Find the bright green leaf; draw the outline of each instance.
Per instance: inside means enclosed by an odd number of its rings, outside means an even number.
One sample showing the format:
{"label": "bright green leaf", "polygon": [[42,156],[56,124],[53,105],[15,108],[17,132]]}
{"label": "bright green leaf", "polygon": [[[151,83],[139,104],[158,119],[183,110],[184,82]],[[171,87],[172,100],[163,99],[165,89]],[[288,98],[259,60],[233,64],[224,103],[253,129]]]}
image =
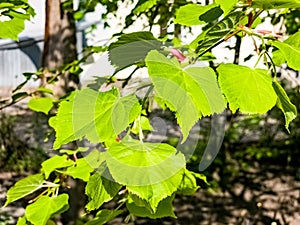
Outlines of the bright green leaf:
{"label": "bright green leaf", "polygon": [[76,179],[77,178],[82,180],[86,182],[89,180],[90,174],[90,173],[95,170],[89,165],[88,161],[84,158],[81,158],[76,160],[76,165],[72,166],[73,167],[68,167],[66,171],[63,171],[64,174],[71,176]]}
{"label": "bright green leaf", "polygon": [[30,17],[35,15],[35,13],[33,9],[29,4],[28,6],[27,0],[18,0],[20,1],[15,1],[1,2],[0,5],[1,12],[0,19],[1,17],[0,26],[0,37],[3,38],[9,38],[14,40],[18,40],[18,34],[22,32],[24,29],[24,24],[25,20],[30,20]]}
{"label": "bright green leaf", "polygon": [[153,211],[154,211],[161,200],[173,194],[177,189],[181,181],[185,165],[185,159],[184,155],[171,146],[166,144],[142,143],[138,141],[134,141],[126,143],[120,143],[113,145],[107,150],[106,159],[107,165],[110,172],[115,181],[127,187],[128,191],[148,201]]}
{"label": "bright green leaf", "polygon": [[140,0],[135,7],[133,11],[134,14],[137,15],[146,11],[153,7],[157,2],[157,0]]}
{"label": "bright green leaf", "polygon": [[155,38],[151,32],[141,31],[142,32],[137,32],[126,34],[121,35],[117,41],[113,43],[109,46],[109,58],[112,64],[116,66],[117,70],[120,70],[127,67],[135,64],[140,65],[144,65],[144,61],[146,56],[149,51],[154,50],[161,50],[162,43]]}
{"label": "bright green leaf", "polygon": [[66,194],[62,194],[55,197],[44,196],[40,197],[37,201],[27,206],[25,214],[27,220],[31,222],[34,225],[46,225],[48,220],[55,214],[57,214],[61,213],[65,211],[69,208],[68,201],[68,195]]}
{"label": "bright green leaf", "polygon": [[300,46],[298,46],[290,45],[284,42],[282,42],[276,41],[272,43],[272,45],[278,48],[287,62],[288,66],[295,70],[300,70],[300,62],[299,64],[300,56]]}
{"label": "bright green leaf", "polygon": [[252,69],[248,67],[231,64],[221,64],[217,69],[219,76],[219,82],[220,86],[228,101],[230,109],[235,113],[238,108],[241,112],[253,114],[257,113],[265,113],[269,110],[276,104],[277,96],[272,86],[272,78],[268,74],[267,70],[257,69]]}
{"label": "bright green leaf", "polygon": [[7,198],[6,202],[4,206],[6,206],[10,203],[26,196],[32,193],[41,188],[42,188],[44,181],[44,179],[43,174],[34,174],[36,175],[31,175],[19,181],[12,187],[8,190],[7,194]]}
{"label": "bright green leaf", "polygon": [[229,12],[231,11],[238,1],[239,0],[216,0],[215,2],[220,5],[221,9],[223,10],[225,15]]}
{"label": "bright green leaf", "polygon": [[27,225],[27,222],[25,216],[21,216],[23,217],[19,217],[19,218],[16,225]]}
{"label": "bright green leaf", "polygon": [[[156,212],[154,213],[150,211],[144,206],[137,205],[134,201],[130,198],[126,204],[127,207],[130,213],[136,216],[143,217],[147,217],[153,219],[165,217],[169,217],[176,218],[175,214],[174,213],[172,202],[174,198],[174,194],[173,196],[168,197],[159,202]],[[147,204],[147,202],[144,203]]]}
{"label": "bright green leaf", "polygon": [[149,75],[154,85],[156,91],[156,95],[162,99],[171,110],[176,112],[177,120],[181,128],[183,135],[183,142],[187,137],[190,130],[197,120],[203,116],[211,115],[215,113],[221,113],[225,108],[225,102],[217,83],[216,76],[213,70],[207,67],[195,67],[181,68],[181,67],[177,60],[171,60],[156,51],[151,51],[146,58],[146,62]]}
{"label": "bright green leaf", "polygon": [[42,112],[46,114],[48,114],[48,113],[53,106],[53,100],[50,98],[31,98],[29,102],[28,103],[28,107],[32,110],[38,112]]}
{"label": "bright green leaf", "polygon": [[107,172],[104,178],[100,172],[97,171],[96,173],[91,176],[86,186],[86,188],[85,192],[88,197],[89,201],[87,205],[86,204],[86,209],[90,211],[93,210],[98,209],[102,204],[111,200],[119,191],[121,187],[121,185],[113,181],[112,177],[107,177]]}
{"label": "bright green leaf", "polygon": [[179,8],[176,13],[176,18],[174,19],[174,23],[183,25],[188,26],[196,25],[205,24],[206,22],[199,19],[200,16],[205,13],[211,9],[216,7],[217,6],[216,4],[212,4],[204,6],[197,4],[188,4]]}
{"label": "bright green leaf", "polygon": [[[280,65],[285,63],[288,58],[290,58],[290,61],[294,61],[293,60],[290,56],[288,52],[287,54],[285,49],[286,45],[280,50],[277,50],[273,52],[273,61],[275,64],[276,65],[280,66]],[[299,50],[300,48],[300,31],[298,31],[283,42],[284,43],[290,46],[292,46],[289,48],[294,48]],[[298,65],[295,66],[298,67]]]}
{"label": "bright green leaf", "polygon": [[97,212],[96,217],[84,224],[87,225],[102,225],[106,224],[113,219],[119,215],[124,211],[120,210],[112,210],[104,209]]}
{"label": "bright green leaf", "polygon": [[54,171],[57,169],[62,168],[68,167],[74,165],[74,162],[71,160],[67,159],[67,156],[65,155],[62,156],[56,155],[51,158],[43,162],[42,165],[43,171],[45,175],[45,178],[48,179],[49,175]]}
{"label": "bright green leaf", "polygon": [[141,111],[141,107],[138,102],[135,96],[130,96],[120,97],[118,90],[116,89],[106,92],[98,92],[91,89],[84,89],[74,92],[65,100],[61,103],[56,116],[51,118],[49,122],[56,132],[56,138],[53,149],[58,149],[61,145],[84,137],[88,139],[90,142],[95,143],[110,141],[115,139],[119,133],[126,129],[129,124],[134,121]]}
{"label": "bright green leaf", "polygon": [[104,153],[99,151],[95,149],[96,150],[91,151],[88,155],[84,156],[85,159],[91,168],[95,169],[99,167],[105,159],[104,157],[105,155]]}
{"label": "bright green leaf", "polygon": [[273,82],[273,87],[278,97],[277,103],[277,107],[284,113],[285,119],[285,126],[289,133],[289,126],[290,122],[296,118],[297,114],[297,110],[296,106],[292,104],[284,89],[283,90],[282,86],[276,81]]}
{"label": "bright green leaf", "polygon": [[253,0],[252,5],[253,8],[271,9],[288,8],[299,8],[300,6],[300,1],[298,0]]}

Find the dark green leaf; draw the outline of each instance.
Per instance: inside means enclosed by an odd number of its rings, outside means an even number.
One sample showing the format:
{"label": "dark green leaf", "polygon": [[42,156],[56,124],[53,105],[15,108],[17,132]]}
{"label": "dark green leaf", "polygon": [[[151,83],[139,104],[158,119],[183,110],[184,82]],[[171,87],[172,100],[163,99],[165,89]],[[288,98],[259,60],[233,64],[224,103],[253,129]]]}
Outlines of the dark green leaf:
{"label": "dark green leaf", "polygon": [[209,29],[206,31],[200,34],[190,45],[193,49],[195,47],[197,53],[202,54],[212,47],[220,41],[228,34],[232,32],[236,27],[239,22],[245,17],[244,12],[240,11],[233,11],[226,16]]}
{"label": "dark green leaf", "polygon": [[209,10],[203,14],[199,16],[199,20],[205,21],[207,23],[211,22],[218,19],[223,13],[222,9],[220,7],[216,7],[214,8],[213,8]]}
{"label": "dark green leaf", "polygon": [[154,50],[161,50],[162,43],[155,38],[151,32],[140,31],[142,32],[137,32],[126,34],[121,35],[117,41],[113,43],[109,46],[109,58],[112,64],[116,66],[117,71],[135,64],[140,65],[144,65],[145,58],[149,51]]}

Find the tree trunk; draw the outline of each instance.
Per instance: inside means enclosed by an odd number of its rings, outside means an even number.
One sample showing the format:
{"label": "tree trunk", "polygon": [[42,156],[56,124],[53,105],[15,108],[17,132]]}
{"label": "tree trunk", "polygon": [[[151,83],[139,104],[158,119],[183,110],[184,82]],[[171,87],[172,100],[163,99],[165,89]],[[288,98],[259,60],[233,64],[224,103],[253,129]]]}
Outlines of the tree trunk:
{"label": "tree trunk", "polygon": [[56,97],[60,97],[73,90],[77,87],[78,81],[78,77],[68,72],[59,74],[58,79],[56,83],[52,85],[47,84],[47,80],[51,79],[54,76],[48,71],[56,71],[60,69],[63,65],[71,62],[77,59],[76,40],[76,31],[75,22],[72,11],[73,9],[73,5],[68,3],[68,6],[63,7],[63,3],[67,0],[46,0],[46,21],[45,25],[44,48],[42,59],[42,66],[44,69],[44,76],[42,80],[42,84],[53,90]]}
{"label": "tree trunk", "polygon": [[[61,68],[66,64],[70,63],[77,59],[76,38],[76,30],[75,21],[73,15],[73,5],[71,0],[46,0],[46,15],[45,26],[44,47],[42,59],[42,66],[44,70],[42,81],[42,86],[52,89],[55,97],[59,98],[77,88],[79,81],[78,76],[69,72],[61,72]],[[80,210],[84,208],[85,201],[84,188],[84,183],[70,178],[69,183],[70,188],[68,191],[70,201],[69,202],[70,207],[68,211],[62,214],[62,218],[61,219],[64,225],[71,225],[75,224],[77,219],[78,219]],[[68,147],[71,149],[76,149],[76,142],[71,142]],[[47,81],[54,78],[57,75],[57,81],[50,85]]]}

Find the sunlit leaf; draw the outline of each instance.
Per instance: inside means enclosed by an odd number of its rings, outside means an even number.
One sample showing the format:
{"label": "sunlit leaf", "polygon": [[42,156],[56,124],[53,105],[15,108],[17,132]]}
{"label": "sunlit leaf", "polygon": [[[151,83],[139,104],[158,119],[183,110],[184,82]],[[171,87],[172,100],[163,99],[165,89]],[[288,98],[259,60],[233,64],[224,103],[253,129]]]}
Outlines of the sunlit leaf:
{"label": "sunlit leaf", "polygon": [[154,211],[161,200],[173,194],[177,189],[181,181],[185,165],[185,158],[182,153],[177,152],[175,148],[166,144],[142,143],[138,141],[131,141],[133,142],[120,143],[113,145],[107,150],[106,159],[107,165],[110,172],[115,181],[127,187],[128,191],[149,202],[152,209]]}
{"label": "sunlit leaf", "polygon": [[68,195],[66,194],[62,194],[55,197],[43,196],[33,203],[27,206],[26,209],[25,215],[27,220],[31,222],[32,224],[37,225],[46,225],[48,220],[55,214],[61,213],[65,211],[69,208],[68,201]]}
{"label": "sunlit leaf", "polygon": [[219,76],[219,82],[220,86],[228,101],[230,109],[234,112],[238,109],[244,113],[265,113],[269,110],[276,104],[277,96],[272,86],[272,78],[268,74],[267,70],[257,69],[252,69],[248,67],[231,64],[221,64],[217,69]]}
{"label": "sunlit leaf", "polygon": [[285,119],[285,126],[289,133],[289,125],[291,122],[291,121],[295,119],[297,115],[297,110],[296,106],[292,104],[285,91],[280,84],[276,81],[274,81],[273,84],[274,89],[278,97],[277,103],[277,107],[284,113]]}
{"label": "sunlit leaf", "polygon": [[[276,41],[272,43],[272,45],[278,48],[281,52],[286,61],[289,66],[290,67],[295,70],[300,70],[300,66],[299,62],[300,58],[300,46],[291,45],[284,42],[282,42]],[[299,34],[298,36],[300,36]]]}
{"label": "sunlit leaf", "polygon": [[26,196],[32,193],[41,188],[42,188],[44,182],[44,178],[43,174],[34,174],[36,175],[31,175],[19,181],[12,187],[8,190],[7,195],[7,199],[4,206],[6,206],[10,203]]}
{"label": "sunlit leaf", "polygon": [[89,89],[84,89],[74,92],[65,100],[61,103],[56,116],[51,118],[49,122],[56,132],[56,138],[53,149],[58,149],[61,145],[84,137],[88,139],[90,142],[95,143],[115,140],[118,134],[125,130],[128,125],[135,120],[138,115],[140,114],[141,108],[135,96],[129,96],[121,97],[117,89],[106,92],[99,92]]}
{"label": "sunlit leaf", "polygon": [[238,1],[239,0],[216,0],[215,2],[220,5],[221,9],[223,10],[225,15],[229,12],[231,11]]}
{"label": "sunlit leaf", "polygon": [[48,179],[48,178],[52,172],[56,170],[56,169],[68,167],[74,165],[74,162],[71,160],[67,159],[67,157],[66,155],[60,156],[56,155],[51,158],[43,162],[42,165],[43,171],[45,175],[45,178]]}
{"label": "sunlit leaf", "polygon": [[0,2],[0,8],[1,12],[0,19],[0,37],[3,38],[9,38],[14,40],[18,40],[18,34],[22,32],[24,29],[24,24],[25,20],[30,20],[30,17],[35,15],[35,13],[33,9],[27,2],[27,0],[9,0],[5,2]]}
{"label": "sunlit leaf", "polygon": [[188,4],[179,8],[176,13],[176,18],[174,19],[174,23],[183,25],[188,26],[204,24],[207,23],[204,21],[199,19],[200,16],[211,9],[216,7],[218,5],[216,4],[212,4],[204,6],[197,4]]}
{"label": "sunlit leaf", "polygon": [[62,172],[65,174],[71,176],[76,179],[80,179],[86,182],[89,180],[90,174],[90,173],[95,170],[89,165],[88,161],[84,158],[81,158],[76,160],[76,164],[74,166],[70,167],[68,167],[66,171]]}
{"label": "sunlit leaf", "polygon": [[90,211],[93,210],[97,209],[104,203],[109,201],[117,194],[121,187],[122,186],[114,181],[113,181],[112,177],[106,177],[109,175],[104,176],[99,172],[97,171],[96,173],[92,175],[88,181],[85,191],[85,192],[88,197],[88,204],[86,205],[86,209]]}
{"label": "sunlit leaf", "polygon": [[251,6],[254,8],[271,9],[288,8],[299,8],[300,6],[300,1],[298,0],[253,0]]}
{"label": "sunlit leaf", "polygon": [[190,130],[200,117],[222,112],[225,108],[225,102],[217,83],[216,76],[213,70],[207,67],[193,67],[181,68],[181,67],[177,60],[170,60],[163,55],[156,51],[151,51],[146,58],[146,63],[150,77],[152,80],[157,95],[160,99],[165,101],[166,104],[171,110],[176,112],[177,120],[183,134],[183,142],[187,137]]}
{"label": "sunlit leaf", "polygon": [[53,106],[53,100],[50,98],[31,98],[29,102],[28,103],[28,107],[32,110],[38,112],[42,112],[46,114],[48,114],[48,113]]}

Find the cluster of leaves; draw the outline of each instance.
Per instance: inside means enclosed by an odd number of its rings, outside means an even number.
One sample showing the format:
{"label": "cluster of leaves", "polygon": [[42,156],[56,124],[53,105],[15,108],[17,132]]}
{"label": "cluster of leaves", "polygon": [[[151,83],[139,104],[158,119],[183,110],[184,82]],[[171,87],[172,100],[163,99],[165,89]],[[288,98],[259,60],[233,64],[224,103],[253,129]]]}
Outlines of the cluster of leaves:
{"label": "cluster of leaves", "polygon": [[0,3],[0,37],[3,38],[9,38],[14,40],[18,40],[18,34],[22,31],[24,30],[24,24],[25,20],[30,20],[31,16],[35,15],[33,8],[29,5],[27,0],[1,0]]}
{"label": "cluster of leaves", "polygon": [[[250,27],[263,10],[281,8],[300,7],[300,2],[296,0],[279,1],[273,0],[264,1],[260,0],[243,2],[237,1],[217,1],[213,5],[203,6],[196,4],[187,4],[178,9],[174,23],[188,26],[214,23],[186,47],[186,57],[168,43],[158,39],[150,32],[137,32],[121,35],[117,41],[108,47],[110,62],[120,71],[130,66],[136,66],[137,70],[146,66],[151,82],[138,88],[146,90],[146,94],[142,97],[134,93],[123,96],[118,88],[94,90],[88,88],[75,91],[60,101],[56,115],[50,118],[49,123],[55,130],[56,136],[53,149],[60,151],[60,155],[55,156],[42,163],[42,173],[30,176],[16,183],[8,192],[6,205],[34,192],[39,194],[27,207],[24,216],[18,220],[18,224],[53,224],[52,217],[68,210],[68,195],[59,191],[67,185],[67,177],[83,180],[86,184],[85,193],[88,197],[86,208],[88,212],[98,210],[95,217],[85,224],[104,224],[121,213],[121,206],[125,203],[130,214],[148,218],[175,217],[172,207],[172,201],[177,193],[191,195],[198,189],[197,178],[205,181],[205,177],[186,169],[186,156],[169,144],[145,142],[143,136],[143,120],[147,119],[146,101],[151,93],[155,96],[154,100],[163,108],[169,108],[175,114],[183,136],[182,143],[186,140],[191,129],[197,121],[203,117],[223,112],[228,107],[231,111],[249,114],[262,114],[277,106],[284,114],[287,130],[291,121],[296,117],[297,111],[284,90],[276,79],[276,66],[286,62],[291,68],[299,69],[297,62],[300,58],[299,31],[284,42],[278,41],[275,37],[257,32]],[[265,70],[227,63],[219,64],[216,69],[194,65],[207,52],[220,43],[236,35],[257,36],[263,42],[262,49],[258,56],[258,60],[265,59]],[[36,111],[48,113],[55,102],[50,98],[32,98],[29,103],[29,107]],[[84,139],[99,146],[101,150],[90,148],[79,148],[75,150],[59,150],[67,143]],[[103,203],[110,201],[117,195],[123,196],[118,207],[114,210],[99,210]],[[143,1],[136,10],[148,10],[158,2],[155,1]],[[265,42],[277,49],[272,58],[266,47]],[[132,133],[137,134],[139,140],[133,139]],[[80,154],[86,157],[79,158]]]}

